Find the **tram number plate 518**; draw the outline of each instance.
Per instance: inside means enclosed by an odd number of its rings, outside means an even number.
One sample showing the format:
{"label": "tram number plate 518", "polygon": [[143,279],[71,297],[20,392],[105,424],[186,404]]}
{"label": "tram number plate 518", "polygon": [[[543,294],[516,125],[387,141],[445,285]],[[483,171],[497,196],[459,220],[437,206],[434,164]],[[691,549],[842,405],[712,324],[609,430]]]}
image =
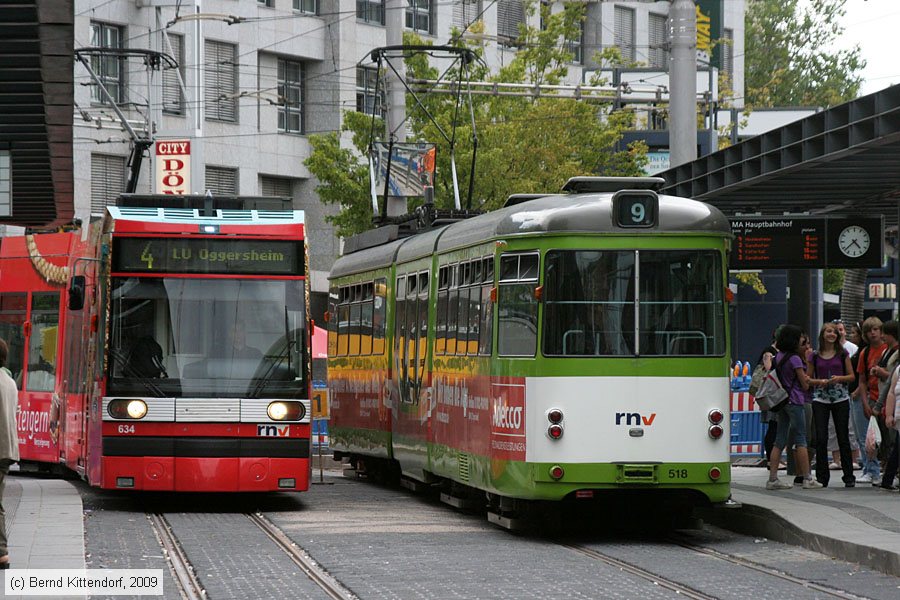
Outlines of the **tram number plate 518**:
{"label": "tram number plate 518", "polygon": [[668,469],[668,475],[670,479],[686,479],[688,476],[688,469]]}
{"label": "tram number plate 518", "polygon": [[135,433],[135,426],[132,424],[123,424],[118,426],[118,433],[123,434],[131,434]]}

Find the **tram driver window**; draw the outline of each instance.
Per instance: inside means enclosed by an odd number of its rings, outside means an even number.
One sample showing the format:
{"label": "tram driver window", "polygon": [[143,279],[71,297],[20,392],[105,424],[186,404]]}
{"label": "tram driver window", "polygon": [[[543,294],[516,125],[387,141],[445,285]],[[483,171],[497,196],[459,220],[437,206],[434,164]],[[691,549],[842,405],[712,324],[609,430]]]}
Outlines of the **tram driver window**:
{"label": "tram driver window", "polygon": [[537,342],[537,314],[538,304],[533,291],[538,284],[538,268],[539,256],[535,253],[528,254],[503,254],[500,259],[500,275],[498,293],[498,354],[504,356],[534,356]]}

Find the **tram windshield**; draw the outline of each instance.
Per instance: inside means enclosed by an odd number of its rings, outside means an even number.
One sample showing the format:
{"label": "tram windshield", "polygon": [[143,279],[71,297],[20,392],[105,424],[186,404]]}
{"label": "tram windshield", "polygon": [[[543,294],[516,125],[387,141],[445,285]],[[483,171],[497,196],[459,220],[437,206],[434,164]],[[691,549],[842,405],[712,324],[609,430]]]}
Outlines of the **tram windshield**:
{"label": "tram windshield", "polygon": [[112,279],[110,297],[109,394],[168,397],[211,397],[280,398],[305,397],[307,390],[306,316],[304,282],[297,280],[266,280],[122,277]]}
{"label": "tram windshield", "polygon": [[640,250],[611,251],[599,250],[549,251],[545,258],[543,354],[551,356],[722,356],[725,350],[722,260],[720,253],[709,250]]}

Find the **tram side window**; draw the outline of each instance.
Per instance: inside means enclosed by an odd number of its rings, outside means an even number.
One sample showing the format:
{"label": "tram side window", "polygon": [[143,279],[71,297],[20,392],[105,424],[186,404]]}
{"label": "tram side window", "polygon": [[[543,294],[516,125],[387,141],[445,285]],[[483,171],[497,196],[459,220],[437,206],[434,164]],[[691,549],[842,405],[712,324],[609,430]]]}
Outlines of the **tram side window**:
{"label": "tram side window", "polygon": [[336,287],[332,287],[329,292],[328,305],[327,339],[328,351],[328,356],[333,357],[338,355],[337,351],[338,337],[338,315],[339,289]]}
{"label": "tram side window", "polygon": [[517,254],[507,253],[500,257],[500,278],[498,290],[498,354],[505,356],[534,356],[537,338],[537,315],[538,305],[534,293],[537,282],[539,254]]}
{"label": "tram side window", "polygon": [[483,258],[482,263],[481,311],[481,319],[479,335],[479,343],[478,354],[490,356],[492,349],[492,316],[493,304],[491,300],[491,290],[493,286],[494,268],[494,263],[493,258]]}
{"label": "tram side window", "polygon": [[385,351],[384,345],[386,325],[386,295],[387,283],[385,278],[380,278],[375,280],[374,285],[374,306],[372,324],[373,322],[373,353],[377,355],[383,355]]}
{"label": "tram side window", "polygon": [[360,355],[362,330],[361,318],[362,304],[362,286],[358,284],[351,287],[350,310],[349,336],[350,340],[349,345],[349,353],[352,357]]}
{"label": "tram side window", "polygon": [[366,283],[362,285],[362,299],[360,309],[360,355],[371,355],[373,343],[373,283]]}
{"label": "tram side window", "polygon": [[459,265],[451,265],[450,267],[448,304],[447,321],[447,331],[446,335],[447,339],[446,350],[446,354],[451,355],[456,354],[457,321],[458,315],[459,293]]}
{"label": "tram side window", "polygon": [[340,289],[340,303],[338,307],[337,353],[337,355],[342,356],[348,355],[349,347],[350,307],[349,302],[350,287],[345,287]]}
{"label": "tram side window", "polygon": [[10,372],[17,385],[21,389],[25,349],[24,327],[26,314],[26,304],[27,298],[25,293],[2,293],[0,297],[0,337],[7,342],[9,349],[6,367]]}
{"label": "tram side window", "polygon": [[449,266],[445,265],[440,267],[438,273],[438,288],[436,313],[435,342],[434,354],[438,355],[443,355],[446,351],[447,319],[447,308],[449,300]]}
{"label": "tram side window", "polygon": [[50,293],[32,293],[31,316],[31,331],[29,339],[28,360],[28,366],[26,378],[26,391],[54,391],[55,377],[57,365],[57,344],[59,329],[59,307],[60,295],[56,292]]}

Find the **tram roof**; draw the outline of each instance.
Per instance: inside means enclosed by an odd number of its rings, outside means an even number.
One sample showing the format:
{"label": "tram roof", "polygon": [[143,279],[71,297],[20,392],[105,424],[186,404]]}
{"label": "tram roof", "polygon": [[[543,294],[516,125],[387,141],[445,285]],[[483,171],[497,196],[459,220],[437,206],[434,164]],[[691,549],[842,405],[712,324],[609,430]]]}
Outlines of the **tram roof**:
{"label": "tram roof", "polygon": [[886,226],[896,226],[898,222],[898,199],[900,195],[900,85],[896,85],[817,113],[659,174],[665,179],[664,192],[709,202],[730,216],[760,214],[766,216],[779,216],[787,213],[875,215],[884,215]]}
{"label": "tram roof", "polygon": [[142,221],[146,222],[206,225],[267,225],[280,224],[284,225],[303,224],[305,218],[304,211],[298,210],[261,210],[215,209],[211,215],[205,215],[201,209],[187,208],[125,207],[107,206],[109,216],[116,220]]}
{"label": "tram roof", "polygon": [[523,202],[422,233],[348,254],[338,259],[331,272],[331,279],[372,269],[385,267],[395,262],[408,262],[436,252],[444,252],[475,245],[499,237],[540,233],[547,234],[614,233],[626,235],[645,235],[663,232],[682,233],[714,233],[720,235],[731,235],[731,229],[727,218],[716,208],[699,201],[664,195],[659,196],[658,226],[644,229],[624,229],[613,223],[611,192],[595,194],[554,194]]}

